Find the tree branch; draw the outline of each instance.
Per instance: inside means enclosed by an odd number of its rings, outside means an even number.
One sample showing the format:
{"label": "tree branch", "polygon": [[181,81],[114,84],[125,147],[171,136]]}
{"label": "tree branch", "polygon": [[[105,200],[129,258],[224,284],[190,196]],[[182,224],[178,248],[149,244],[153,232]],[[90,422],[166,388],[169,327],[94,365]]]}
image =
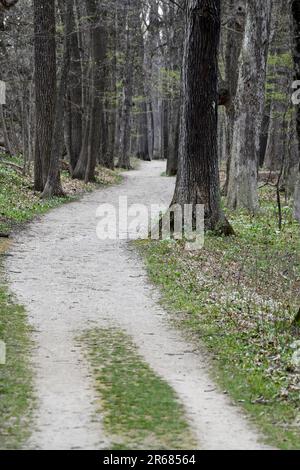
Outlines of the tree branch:
{"label": "tree branch", "polygon": [[9,9],[15,5],[18,1],[19,0],[0,0],[0,9]]}

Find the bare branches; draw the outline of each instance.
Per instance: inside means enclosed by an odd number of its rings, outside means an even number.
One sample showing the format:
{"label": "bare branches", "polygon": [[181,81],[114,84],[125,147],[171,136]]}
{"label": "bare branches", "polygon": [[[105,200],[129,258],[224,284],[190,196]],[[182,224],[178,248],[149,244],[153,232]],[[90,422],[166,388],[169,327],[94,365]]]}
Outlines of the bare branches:
{"label": "bare branches", "polygon": [[183,10],[185,8],[177,2],[178,1],[172,0],[168,0],[168,1],[178,7],[178,8]]}
{"label": "bare branches", "polygon": [[19,0],[0,0],[0,10],[5,10],[9,9],[15,5],[18,1]]}

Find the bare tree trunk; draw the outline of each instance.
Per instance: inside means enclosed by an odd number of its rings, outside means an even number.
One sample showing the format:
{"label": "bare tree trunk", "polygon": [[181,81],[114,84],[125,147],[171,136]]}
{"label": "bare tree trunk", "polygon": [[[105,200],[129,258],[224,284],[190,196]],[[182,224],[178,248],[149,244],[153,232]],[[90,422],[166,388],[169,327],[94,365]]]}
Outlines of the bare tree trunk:
{"label": "bare tree trunk", "polygon": [[55,29],[56,25],[55,14],[55,0],[49,0],[43,3],[39,0],[34,0],[34,16],[35,36],[34,40],[35,52],[35,82],[36,104],[36,134],[35,157],[35,182],[34,186],[37,191],[43,191],[45,185],[47,181],[50,165],[53,130],[55,117],[56,97],[56,50]]}
{"label": "bare tree trunk", "polygon": [[1,121],[3,129],[3,135],[5,147],[8,154],[12,156],[14,153],[13,148],[10,141],[6,124],[6,120],[5,119],[3,105],[0,105],[0,111]]}
{"label": "bare tree trunk", "polygon": [[146,90],[147,71],[145,65],[145,49],[143,33],[141,20],[140,18],[138,26],[137,38],[138,46],[138,63],[139,67],[138,88],[138,93],[141,98],[141,102],[139,104],[138,118],[137,131],[138,135],[137,140],[137,149],[136,153],[138,158],[145,161],[150,161],[151,159],[149,151],[148,133],[147,102],[147,88]]}
{"label": "bare tree trunk", "polygon": [[[267,132],[267,144],[265,149],[264,166],[271,171],[277,170],[281,170],[283,155],[287,148],[284,144],[286,139],[286,116],[290,103],[289,97],[290,91],[290,85],[292,81],[292,70],[288,61],[283,59],[289,56],[291,50],[290,37],[290,15],[287,9],[285,0],[276,0],[273,6],[270,48],[268,72],[268,95],[270,104],[269,115],[269,124]],[[284,155],[284,159],[288,162],[287,155]]]}
{"label": "bare tree trunk", "polygon": [[131,45],[132,39],[132,15],[135,14],[130,8],[132,5],[131,0],[126,0],[126,42],[125,65],[124,79],[123,98],[122,118],[121,127],[121,142],[119,160],[117,165],[119,168],[130,169],[130,157],[129,153],[130,149],[131,127],[131,114],[133,91],[133,62]]}
{"label": "bare tree trunk", "polygon": [[[105,21],[105,11],[98,7],[96,0],[86,0],[87,11],[90,24],[90,67],[88,76],[90,85],[88,91],[89,101],[84,134],[81,152],[77,164],[73,173],[73,178],[84,179],[86,182],[95,180],[95,170],[100,151],[101,127],[101,123],[103,107],[105,81],[104,78],[104,62],[106,54],[106,43],[105,30],[103,26],[103,21]],[[98,20],[100,15],[101,21]]]}
{"label": "bare tree trunk", "polygon": [[182,22],[182,12],[174,3],[165,3],[163,5],[165,28],[165,36],[162,41],[168,45],[162,48],[162,52],[167,69],[167,73],[170,74],[171,79],[169,83],[167,92],[168,98],[168,115],[167,119],[168,123],[168,141],[167,164],[166,172],[168,176],[176,176],[178,167],[178,150],[180,126],[181,107],[181,73],[184,37],[184,28]]}
{"label": "bare tree trunk", "polygon": [[113,170],[115,162],[114,162],[117,120],[118,107],[117,100],[117,60],[118,46],[117,42],[118,36],[118,9],[116,4],[114,13],[113,24],[111,29],[112,41],[112,55],[113,53],[111,68],[112,66],[111,77],[111,95],[112,97],[109,102],[110,106],[109,112],[109,116],[108,129],[109,127],[108,145],[105,165]]}
{"label": "bare tree trunk", "polygon": [[[292,9],[293,25],[294,51],[295,77],[296,80],[300,80],[300,0],[293,0],[291,4]],[[296,184],[295,194],[294,211],[295,218],[300,222],[300,161],[299,164],[299,169],[298,180]],[[297,111],[297,116],[296,120],[298,140],[299,150],[298,159],[300,154],[300,107],[298,104]]]}
{"label": "bare tree trunk", "polygon": [[65,34],[64,47],[64,52],[60,83],[56,106],[56,112],[53,135],[51,157],[48,176],[43,193],[43,197],[47,198],[55,196],[63,196],[64,194],[61,184],[60,177],[60,159],[62,155],[64,140],[64,101],[66,96],[70,66],[70,41],[72,29],[72,18],[73,0],[66,0],[64,19]]}
{"label": "bare tree trunk", "polygon": [[265,99],[265,90],[266,68],[270,28],[272,0],[247,0],[245,35],[240,60],[240,67],[236,101],[235,122],[233,136],[228,194],[228,206],[233,208],[243,207],[254,213],[258,208],[257,179],[257,172],[260,147],[260,140]]}
{"label": "bare tree trunk", "polygon": [[232,229],[224,215],[221,205],[218,160],[217,138],[218,80],[218,52],[220,33],[220,0],[187,0],[185,41],[183,71],[183,100],[179,152],[179,166],[175,192],[172,204],[181,204],[204,205],[205,211],[205,228],[229,235],[233,233]]}
{"label": "bare tree trunk", "polygon": [[72,7],[71,16],[71,35],[70,39],[71,59],[70,77],[69,86],[68,120],[69,134],[69,150],[71,170],[74,171],[79,158],[82,146],[83,135],[82,112],[82,71],[81,56],[79,48],[79,41],[78,34],[76,30],[76,25],[74,11]]}
{"label": "bare tree trunk", "polygon": [[159,96],[156,89],[153,85],[153,83],[158,82],[159,76],[158,72],[161,65],[161,61],[159,55],[159,17],[158,4],[157,0],[150,0],[149,5],[150,8],[149,15],[148,38],[145,45],[146,46],[145,55],[145,64],[148,71],[148,77],[146,77],[146,95],[148,98],[147,112],[148,118],[149,140],[149,148],[151,159],[159,159],[161,154],[161,135],[160,112],[160,103]]}
{"label": "bare tree trunk", "polygon": [[[104,64],[106,56],[106,33],[104,25],[106,18],[106,12],[102,6],[98,7],[96,0],[87,0],[87,11],[92,21],[91,41],[92,45],[92,57],[93,83],[94,91],[92,95],[92,107],[91,112],[89,148],[88,155],[88,160],[85,178],[86,182],[95,180],[95,170],[98,158],[100,157],[101,127],[103,115],[103,109],[105,85],[105,64]],[[101,21],[99,21],[99,15],[100,13]]]}
{"label": "bare tree trunk", "polygon": [[163,97],[162,100],[161,124],[161,133],[162,137],[161,148],[161,158],[165,160],[169,159],[168,158],[169,152],[169,117],[170,113],[168,99],[165,97]]}
{"label": "bare tree trunk", "polygon": [[243,41],[243,38],[245,26],[245,0],[237,2],[234,0],[230,0],[229,5],[229,11],[230,19],[227,25],[227,32],[225,58],[225,80],[230,96],[230,100],[225,108],[225,149],[227,170],[226,173],[226,179],[223,190],[224,195],[227,195],[228,191],[230,165],[233,133],[235,118],[235,101],[237,90],[239,71],[239,58]]}
{"label": "bare tree trunk", "polygon": [[138,132],[137,153],[137,157],[142,160],[146,161],[150,161],[149,149],[148,142],[148,132],[147,109],[147,105],[145,101],[143,101],[140,105],[140,110],[139,121]]}
{"label": "bare tree trunk", "polygon": [[167,161],[167,176],[175,176],[177,173],[178,169],[178,165],[179,141],[180,127],[181,109],[180,104],[178,103],[177,107],[178,109],[177,114],[178,115],[174,116],[176,120],[174,138],[174,145],[172,149],[169,153]]}
{"label": "bare tree trunk", "polygon": [[[84,126],[83,138],[81,152],[75,168],[72,174],[72,177],[77,179],[84,180],[86,173],[87,164],[88,160],[88,148],[90,132],[91,110],[91,103],[86,103],[87,110],[86,115],[86,120]],[[89,76],[90,83],[92,83],[92,76]],[[91,94],[91,89],[90,92]]]}

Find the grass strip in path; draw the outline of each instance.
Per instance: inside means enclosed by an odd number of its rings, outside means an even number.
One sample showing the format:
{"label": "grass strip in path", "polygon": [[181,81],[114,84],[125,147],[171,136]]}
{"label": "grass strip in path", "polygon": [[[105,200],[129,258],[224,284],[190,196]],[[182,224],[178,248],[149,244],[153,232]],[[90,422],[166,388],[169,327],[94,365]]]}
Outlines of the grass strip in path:
{"label": "grass strip in path", "polygon": [[129,450],[142,449],[195,449],[195,443],[184,415],[184,411],[172,388],[152,371],[140,356],[130,338],[121,331],[114,329],[93,329],[85,332],[80,338],[80,343],[84,345],[94,373],[95,385],[101,401],[100,411],[104,416],[104,426],[113,443],[113,449]]}
{"label": "grass strip in path", "polygon": [[[32,372],[30,366],[31,344],[30,339],[31,333],[24,308],[15,303],[6,284],[1,262],[6,255],[6,251],[9,247],[9,240],[5,238],[0,238],[0,341],[6,342],[7,354],[7,361],[5,365],[0,365],[0,449],[19,449],[30,433],[31,413],[33,398]],[[101,167],[97,168],[96,182],[85,185],[83,181],[72,180],[68,172],[62,171],[62,182],[67,197],[45,200],[41,199],[39,194],[33,192],[32,175],[25,175],[0,161],[0,234],[8,234],[12,231],[22,229],[25,223],[57,206],[76,200],[83,194],[105,186],[119,183],[123,179],[117,170],[116,172]],[[6,161],[14,165],[23,166],[22,158],[17,157],[6,157]]]}

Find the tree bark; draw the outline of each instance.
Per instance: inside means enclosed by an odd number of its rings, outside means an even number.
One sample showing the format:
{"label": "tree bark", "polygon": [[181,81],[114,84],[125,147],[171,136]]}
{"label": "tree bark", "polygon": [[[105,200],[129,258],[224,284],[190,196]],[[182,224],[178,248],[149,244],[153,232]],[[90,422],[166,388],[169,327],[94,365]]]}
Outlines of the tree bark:
{"label": "tree bark", "polygon": [[74,171],[79,158],[82,146],[83,134],[82,111],[82,71],[81,56],[79,48],[79,41],[78,34],[76,30],[76,25],[74,11],[72,7],[71,16],[71,34],[70,39],[71,61],[69,87],[68,102],[68,116],[69,138],[69,150],[71,170]]}
{"label": "tree bark", "polygon": [[56,45],[55,34],[56,30],[55,9],[55,0],[50,0],[44,3],[39,0],[34,0],[34,24],[35,34],[34,38],[35,58],[35,83],[36,105],[36,134],[35,157],[35,177],[34,186],[36,191],[43,191],[48,178],[51,156],[51,151],[53,131],[55,117],[56,97]]}
{"label": "tree bark", "polygon": [[60,175],[60,160],[62,155],[64,140],[64,101],[66,96],[70,66],[70,41],[72,30],[72,18],[73,0],[66,0],[64,19],[65,36],[64,43],[64,51],[60,82],[59,91],[57,96],[56,111],[54,127],[51,150],[51,158],[48,176],[43,193],[43,198],[49,198],[55,196],[63,196],[64,194],[61,184]]}
{"label": "tree bark", "polygon": [[[291,4],[292,11],[293,25],[294,50],[293,52],[295,71],[295,80],[300,80],[300,0],[293,0]],[[294,215],[296,219],[300,222],[300,160],[299,163],[299,169],[298,180],[296,184],[294,203]],[[299,152],[298,159],[300,155],[300,107],[298,104],[297,111],[296,122],[298,141],[299,148]]]}
{"label": "tree bark", "polygon": [[151,159],[149,150],[148,133],[147,103],[147,99],[146,82],[147,71],[145,65],[145,49],[143,33],[141,19],[139,20],[137,35],[138,51],[138,68],[139,72],[138,83],[138,94],[140,98],[139,108],[138,113],[137,134],[138,132],[137,141],[137,149],[136,154],[139,159],[146,161],[150,161]]}
{"label": "tree bark", "polygon": [[104,73],[104,62],[106,54],[106,43],[105,30],[103,24],[105,20],[105,11],[100,8],[95,0],[86,0],[87,13],[90,25],[90,48],[89,93],[89,109],[87,115],[82,148],[76,167],[73,173],[73,178],[84,179],[86,182],[95,180],[95,170],[100,151],[101,125],[103,106],[105,82]]}
{"label": "tree bark", "polygon": [[179,103],[177,106],[177,117],[175,114],[174,118],[176,119],[174,137],[174,144],[168,156],[167,163],[167,171],[166,169],[167,176],[176,176],[178,171],[179,147],[180,128],[181,112],[181,108]]}
{"label": "tree bark", "polygon": [[227,25],[227,31],[225,57],[225,81],[228,89],[229,97],[228,103],[225,107],[225,130],[224,128],[226,162],[227,164],[226,179],[223,190],[223,194],[227,196],[228,190],[232,143],[235,118],[235,101],[237,90],[239,71],[239,58],[243,41],[243,38],[245,26],[245,0],[237,2],[234,0],[230,0],[229,5],[229,11],[230,19]]}
{"label": "tree bark", "polygon": [[234,209],[242,207],[253,213],[258,209],[257,178],[260,143],[265,97],[265,90],[266,68],[270,28],[272,0],[247,0],[245,35],[240,60],[240,67],[236,101],[235,106],[235,121],[233,135],[228,193],[228,206]]}
{"label": "tree bark", "polygon": [[268,89],[266,94],[268,98],[269,125],[267,131],[267,144],[265,150],[264,161],[264,165],[268,170],[273,171],[280,170],[284,159],[287,163],[288,157],[285,144],[287,128],[286,115],[290,106],[289,94],[293,71],[287,59],[290,53],[290,15],[287,9],[285,0],[275,0],[272,15],[272,21],[268,73],[267,81]]}
{"label": "tree bark", "polygon": [[119,15],[117,5],[115,5],[114,15],[111,30],[112,53],[111,74],[111,84],[110,88],[111,98],[109,102],[110,107],[108,123],[109,132],[108,141],[108,145],[106,159],[106,167],[113,169],[115,164],[114,160],[115,152],[116,139],[117,119],[118,108],[117,89],[117,65],[118,43],[118,33]]}
{"label": "tree bark", "polygon": [[131,133],[131,113],[133,93],[133,62],[131,45],[132,41],[132,16],[136,13],[131,10],[132,5],[131,0],[126,0],[126,44],[125,61],[124,76],[123,97],[123,101],[121,125],[121,140],[119,160],[117,166],[124,169],[130,169],[130,154],[129,156]]}
{"label": "tree bark", "polygon": [[86,182],[95,180],[95,171],[97,160],[100,156],[101,128],[103,113],[103,109],[105,86],[105,78],[104,74],[105,70],[104,63],[106,55],[106,33],[104,25],[106,18],[106,11],[101,7],[98,8],[96,0],[87,0],[87,11],[92,20],[91,40],[92,44],[92,57],[93,79],[93,85],[94,89],[92,101],[91,117],[90,126],[91,124],[90,133],[87,167],[85,177]]}
{"label": "tree bark", "polygon": [[172,204],[191,204],[196,208],[197,203],[204,205],[205,217],[205,229],[214,231],[228,235],[233,234],[233,230],[225,217],[221,207],[217,144],[218,74],[218,52],[220,33],[220,0],[188,0],[186,10],[186,25],[183,70],[182,114],[180,135],[179,154],[179,166],[175,191]]}
{"label": "tree bark", "polygon": [[4,105],[0,104],[0,113],[1,121],[3,129],[3,135],[6,152],[11,156],[14,154],[13,148],[11,144],[7,128],[6,123],[3,106]]}

